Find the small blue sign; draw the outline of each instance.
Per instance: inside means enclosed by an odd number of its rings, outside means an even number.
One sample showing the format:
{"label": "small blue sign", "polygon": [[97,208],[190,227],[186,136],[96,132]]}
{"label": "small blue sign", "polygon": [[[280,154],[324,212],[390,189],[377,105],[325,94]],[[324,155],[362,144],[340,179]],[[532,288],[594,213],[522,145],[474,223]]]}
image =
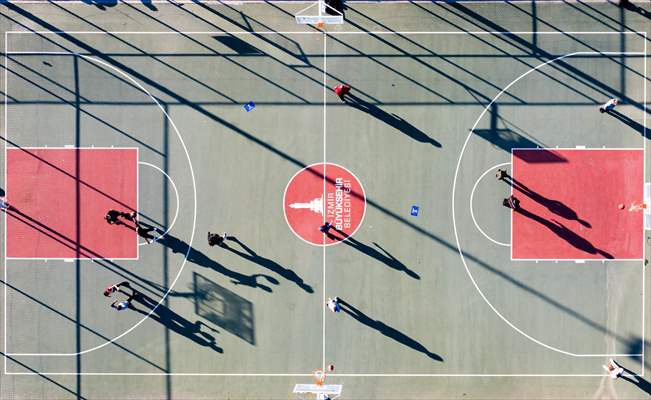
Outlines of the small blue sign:
{"label": "small blue sign", "polygon": [[255,107],[255,105],[253,101],[250,101],[250,102],[244,105],[243,108],[248,112],[252,111]]}
{"label": "small blue sign", "polygon": [[412,205],[410,214],[412,215],[410,216],[418,216],[420,207],[416,205]]}

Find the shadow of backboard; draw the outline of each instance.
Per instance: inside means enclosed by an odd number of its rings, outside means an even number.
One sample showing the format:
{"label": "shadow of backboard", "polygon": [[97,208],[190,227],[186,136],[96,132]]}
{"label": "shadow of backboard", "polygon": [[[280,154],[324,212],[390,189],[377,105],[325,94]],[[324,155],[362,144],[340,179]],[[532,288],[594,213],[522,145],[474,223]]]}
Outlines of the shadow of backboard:
{"label": "shadow of backboard", "polygon": [[195,313],[218,326],[239,337],[249,343],[255,345],[253,310],[252,303],[236,294],[195,272],[193,275],[193,284],[195,296]]}

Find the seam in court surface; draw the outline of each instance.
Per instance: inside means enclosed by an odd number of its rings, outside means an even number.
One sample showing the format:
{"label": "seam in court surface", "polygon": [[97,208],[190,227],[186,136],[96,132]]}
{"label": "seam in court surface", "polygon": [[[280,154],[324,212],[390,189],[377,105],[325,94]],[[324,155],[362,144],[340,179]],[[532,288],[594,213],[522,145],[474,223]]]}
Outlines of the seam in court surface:
{"label": "seam in court surface", "polygon": [[[541,374],[353,374],[347,375],[341,374],[338,376],[426,376],[430,377],[435,376],[561,376],[566,377],[577,376],[602,376],[602,374],[549,375]],[[327,34],[333,35],[350,34],[378,34],[383,35],[406,34],[412,34],[416,35],[425,34],[488,34],[492,35],[499,34],[533,34],[534,32],[489,32],[485,31],[477,32],[391,32],[382,31],[378,32],[332,32]],[[300,374],[296,375],[280,374],[185,374],[181,373],[161,374],[115,374],[107,373],[101,375],[162,375],[199,376],[203,375],[210,376],[311,376],[311,374]],[[166,34],[199,33],[214,34],[214,32],[101,32],[77,32],[69,31],[68,33],[84,33],[95,34],[99,33],[104,34],[110,33],[115,34],[127,33],[140,34]],[[571,33],[578,34],[639,34],[643,33],[646,39],[646,32],[536,32],[538,34],[567,34]],[[219,32],[230,34],[321,34],[323,32],[280,32],[271,31],[267,32]],[[633,52],[587,52],[597,54],[611,54],[615,55],[628,54],[644,55],[646,60],[646,42],[645,45],[645,53]],[[5,49],[7,49],[7,33],[27,33],[31,34],[36,33],[55,34],[58,32],[46,31],[37,31],[25,32],[22,31],[18,32],[5,32]],[[194,174],[192,173],[193,183],[195,210],[193,225],[196,223],[196,186],[194,186]],[[42,374],[61,375],[84,375],[85,373],[44,373]],[[479,290],[469,272],[464,258],[460,249],[459,250],[460,255],[475,287]],[[453,200],[459,164],[461,160],[461,155],[455,173],[455,180],[453,186]],[[169,115],[163,109],[163,111],[177,132],[181,141],[180,135]],[[456,224],[453,217],[453,222],[455,230],[455,238],[459,248],[459,243],[456,228]],[[7,103],[7,79],[5,78],[5,104]],[[574,54],[572,53],[547,62],[546,64]],[[5,313],[5,352],[6,350],[6,311]],[[36,373],[9,373],[19,375],[31,375]],[[52,52],[52,54],[72,54],[68,52]],[[184,142],[183,146],[190,163],[190,160]],[[42,52],[27,52],[30,54],[45,54]],[[7,360],[5,356],[4,364],[6,373]],[[6,295],[7,291],[5,286],[5,311],[6,309]],[[178,274],[170,288],[171,289],[178,278]],[[504,92],[509,87],[507,86],[496,98]],[[467,143],[467,139],[463,146],[462,153]],[[194,228],[190,244],[191,245],[194,234]],[[20,52],[13,52],[17,54],[27,54]],[[646,85],[645,87],[645,104],[646,102]],[[646,78],[646,62],[645,64],[645,80]],[[453,202],[453,216],[454,214],[454,200]],[[5,77],[8,74],[5,68]],[[5,53],[5,61],[7,58],[7,53]],[[7,111],[7,107],[5,106],[5,115]],[[6,275],[6,262],[5,264],[5,277]],[[89,375],[98,375],[93,373],[89,373]],[[525,75],[533,71],[529,70]],[[192,172],[192,165],[190,164],[190,169]],[[485,109],[481,115],[485,114]],[[83,57],[83,55],[79,54],[77,55]],[[110,343],[108,342],[101,347]],[[331,374],[335,376],[338,374]]]}

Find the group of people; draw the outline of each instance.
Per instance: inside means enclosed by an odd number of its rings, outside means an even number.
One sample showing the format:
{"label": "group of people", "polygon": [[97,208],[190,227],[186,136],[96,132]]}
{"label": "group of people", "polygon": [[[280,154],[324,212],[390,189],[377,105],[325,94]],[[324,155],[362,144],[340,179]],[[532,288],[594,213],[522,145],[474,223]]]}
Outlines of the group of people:
{"label": "group of people", "polygon": [[137,213],[135,211],[130,213],[123,212],[116,210],[112,209],[107,212],[105,216],[106,222],[111,225],[128,225],[123,221],[128,221],[134,223],[134,228],[139,236],[145,239],[145,240],[149,245],[156,238],[150,234],[157,228],[153,227],[145,226],[138,221],[137,217]]}

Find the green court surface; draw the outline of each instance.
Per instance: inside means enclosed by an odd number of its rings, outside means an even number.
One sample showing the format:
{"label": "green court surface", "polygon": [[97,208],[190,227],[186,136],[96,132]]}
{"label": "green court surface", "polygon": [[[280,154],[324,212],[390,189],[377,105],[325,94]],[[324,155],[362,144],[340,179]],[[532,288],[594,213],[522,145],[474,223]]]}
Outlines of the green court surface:
{"label": "green court surface", "polygon": [[[542,173],[535,180],[559,189],[527,195],[552,215],[530,219],[557,242],[560,256],[537,260],[512,258],[512,211],[501,204],[515,189],[494,177],[498,168],[512,169],[512,149],[533,148],[549,156],[542,163],[566,162],[555,149],[622,149],[643,151],[642,181],[632,182],[640,197],[623,199],[623,214],[640,224],[649,213],[648,55],[651,5],[633,0],[622,8],[610,1],[345,2],[344,24],[301,25],[294,19],[311,1],[83,1],[50,2],[18,1],[0,3],[2,42],[2,193],[16,209],[2,210],[0,325],[0,399],[315,399],[317,395],[292,393],[296,384],[313,384],[315,371],[334,365],[324,383],[341,386],[340,399],[645,399],[651,397],[649,270],[646,264],[651,238],[648,230],[601,223],[598,215],[580,227],[574,217],[595,198],[563,205],[563,179]],[[86,204],[58,200],[56,184],[37,218],[20,217],[21,207],[39,201],[38,176],[46,162],[28,173],[7,160],[7,152],[47,148],[69,149],[72,157],[84,148],[138,148],[137,209],[141,221],[157,230],[153,244],[140,240],[136,259],[89,257],[79,238],[98,233],[80,228]],[[347,169],[363,188],[350,193],[365,209],[352,219],[360,226],[333,239],[317,231],[331,207],[346,216],[346,196],[340,206],[320,188],[339,183],[334,164]],[[12,257],[12,218],[35,229],[34,249],[53,239],[76,250],[77,258]],[[587,229],[611,232],[636,246],[641,258],[599,257]],[[109,305],[125,294],[103,297],[105,287],[124,280],[138,292],[130,310],[118,312]],[[57,229],[57,210],[75,210],[76,230],[67,238]],[[307,183],[292,192],[289,181],[305,167],[326,163],[326,180],[316,166],[307,171]],[[36,177],[32,191],[12,191],[11,174]],[[70,187],[92,187],[77,169],[62,175]],[[622,378],[611,379],[603,367],[612,359],[625,370]],[[228,233],[225,247],[207,245],[208,232]],[[351,86],[353,96],[342,102],[332,89],[343,82]],[[612,185],[621,165],[598,177],[600,186]],[[331,313],[324,304],[335,295],[342,300],[343,312]],[[613,112],[600,113],[598,107],[613,97],[620,100]],[[329,245],[315,245],[294,233],[302,229]],[[574,260],[561,257],[568,246],[586,254]],[[575,195],[585,188],[573,182]],[[105,231],[101,214],[96,223]]]}

